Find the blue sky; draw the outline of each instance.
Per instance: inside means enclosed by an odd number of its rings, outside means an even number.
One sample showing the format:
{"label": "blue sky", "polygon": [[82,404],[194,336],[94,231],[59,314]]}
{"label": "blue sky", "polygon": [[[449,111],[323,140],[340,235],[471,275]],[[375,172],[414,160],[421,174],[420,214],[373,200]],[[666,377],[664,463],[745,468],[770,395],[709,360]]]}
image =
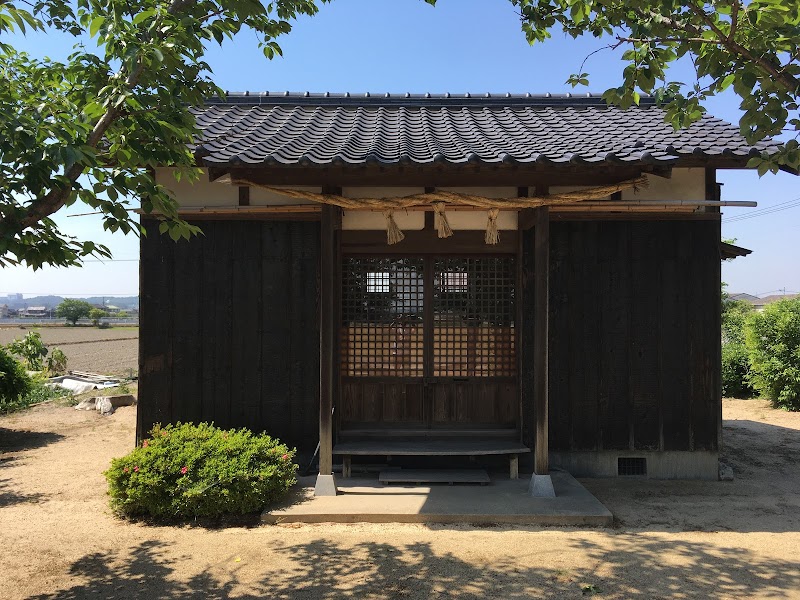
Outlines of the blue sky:
{"label": "blue sky", "polygon": [[[440,0],[434,9],[420,0],[336,0],[322,7],[317,17],[300,19],[291,33],[280,40],[285,56],[268,62],[257,49],[257,40],[252,32],[241,33],[233,43],[211,49],[207,59],[220,86],[233,92],[242,90],[361,92],[543,92],[562,93],[573,91],[564,82],[569,74],[578,71],[585,56],[607,42],[591,39],[573,40],[558,33],[546,43],[532,47],[525,41],[512,5],[506,0]],[[750,209],[726,209],[723,218],[723,235],[754,251],[753,255],[723,264],[723,276],[730,290],[764,294],[779,290],[800,291],[800,252],[797,240],[800,235],[800,205],[789,209],[729,223],[725,219],[743,215]],[[90,262],[80,269],[45,269],[36,273],[22,268],[0,269],[0,293],[79,295],[137,294],[138,284],[138,240],[133,236],[108,235],[96,217],[58,217],[65,231],[81,238],[104,242],[114,250],[115,262]],[[723,183],[724,200],[757,200],[761,209],[800,197],[800,179],[786,174],[759,178],[755,172],[719,171],[718,180]],[[588,59],[585,70],[591,73],[590,91],[599,92],[618,83],[621,64],[614,53],[605,50]],[[52,36],[14,40],[33,54],[64,57],[72,42]],[[739,121],[738,100],[732,93],[714,100],[708,107],[711,113],[733,122]],[[682,65],[671,78],[691,82],[689,65]],[[85,206],[77,206],[72,213],[89,212]]]}

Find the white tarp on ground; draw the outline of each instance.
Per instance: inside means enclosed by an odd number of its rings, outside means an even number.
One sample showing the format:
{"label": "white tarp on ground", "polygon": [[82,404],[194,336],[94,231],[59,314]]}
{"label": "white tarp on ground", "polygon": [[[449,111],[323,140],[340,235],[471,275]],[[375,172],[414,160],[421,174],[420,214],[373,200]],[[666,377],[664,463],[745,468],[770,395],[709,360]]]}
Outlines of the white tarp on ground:
{"label": "white tarp on ground", "polygon": [[48,384],[69,390],[74,394],[78,394],[95,389],[103,389],[117,386],[120,380],[110,380],[100,382],[72,375],[67,375],[53,378],[49,380]]}

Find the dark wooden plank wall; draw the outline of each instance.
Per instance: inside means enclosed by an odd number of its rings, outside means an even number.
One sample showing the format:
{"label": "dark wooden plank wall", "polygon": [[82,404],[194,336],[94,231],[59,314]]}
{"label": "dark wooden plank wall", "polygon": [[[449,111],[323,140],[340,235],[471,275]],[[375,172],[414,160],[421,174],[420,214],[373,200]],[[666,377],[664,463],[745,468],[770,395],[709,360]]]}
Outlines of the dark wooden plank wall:
{"label": "dark wooden plank wall", "polygon": [[139,404],[137,435],[142,436],[155,422],[212,421],[223,427],[246,427],[274,435],[293,446],[312,451],[318,439],[319,342],[317,293],[320,233],[318,223],[263,221],[202,221],[203,236],[177,243],[157,232],[156,221],[146,220],[148,235],[141,241],[141,329]]}
{"label": "dark wooden plank wall", "polygon": [[[714,450],[718,443],[720,355],[719,311],[720,287],[719,222],[711,221],[586,221],[551,223],[549,389],[550,448],[556,450]],[[524,375],[528,368],[524,365],[522,382],[525,396],[525,441],[532,445],[529,383]],[[523,244],[525,256],[532,250],[532,235],[527,233]],[[526,315],[533,313],[531,293],[525,295]],[[527,270],[533,264],[529,256],[522,257]],[[531,332],[525,336],[528,349]]]}

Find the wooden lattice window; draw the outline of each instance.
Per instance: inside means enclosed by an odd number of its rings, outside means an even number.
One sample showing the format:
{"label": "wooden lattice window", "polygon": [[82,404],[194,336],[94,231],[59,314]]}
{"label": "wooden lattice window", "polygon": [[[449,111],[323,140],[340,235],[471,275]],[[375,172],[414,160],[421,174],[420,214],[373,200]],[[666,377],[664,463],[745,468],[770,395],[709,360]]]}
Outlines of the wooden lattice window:
{"label": "wooden lattice window", "polygon": [[[442,258],[388,258],[346,257],[343,262],[342,281],[341,371],[344,376],[365,377],[452,377],[456,378],[513,377],[517,372],[514,319],[516,269],[514,257]],[[430,298],[429,306],[425,305],[425,298]]]}
{"label": "wooden lattice window", "polygon": [[444,258],[435,260],[433,306],[433,377],[468,377],[515,376],[517,369],[514,323],[515,317],[515,259],[511,257],[483,257],[479,258]]}
{"label": "wooden lattice window", "polygon": [[349,376],[376,376],[423,377],[423,306],[424,286],[423,281],[424,261],[420,258],[352,258],[344,259],[342,277],[342,317],[341,340],[342,374]]}

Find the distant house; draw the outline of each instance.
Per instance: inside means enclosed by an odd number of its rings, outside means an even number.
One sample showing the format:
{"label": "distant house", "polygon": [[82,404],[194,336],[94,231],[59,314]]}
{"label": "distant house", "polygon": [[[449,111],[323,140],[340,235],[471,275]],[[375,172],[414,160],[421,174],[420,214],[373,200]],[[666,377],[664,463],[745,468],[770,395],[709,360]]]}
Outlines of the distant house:
{"label": "distant house", "polygon": [[0,305],[0,318],[7,318],[9,315],[9,309],[7,305],[3,304],[4,305]]}
{"label": "distant house", "polygon": [[49,316],[49,312],[46,306],[33,306],[20,310],[19,317],[38,318],[43,318]]}
{"label": "distant house", "polygon": [[741,300],[753,303],[759,302],[761,300],[759,297],[746,293],[732,293],[728,295],[728,299],[737,301]]}
{"label": "distant house", "polygon": [[737,293],[728,295],[731,300],[738,300],[745,301],[751,304],[757,312],[763,311],[766,305],[776,302],[782,299],[788,299],[800,297],[800,294],[773,294],[762,298],[746,293]]}
{"label": "distant house", "polygon": [[800,297],[800,294],[775,294],[767,296],[760,298],[761,305],[760,309],[757,306],[757,310],[762,310],[765,306],[776,302],[785,299],[791,299]]}

